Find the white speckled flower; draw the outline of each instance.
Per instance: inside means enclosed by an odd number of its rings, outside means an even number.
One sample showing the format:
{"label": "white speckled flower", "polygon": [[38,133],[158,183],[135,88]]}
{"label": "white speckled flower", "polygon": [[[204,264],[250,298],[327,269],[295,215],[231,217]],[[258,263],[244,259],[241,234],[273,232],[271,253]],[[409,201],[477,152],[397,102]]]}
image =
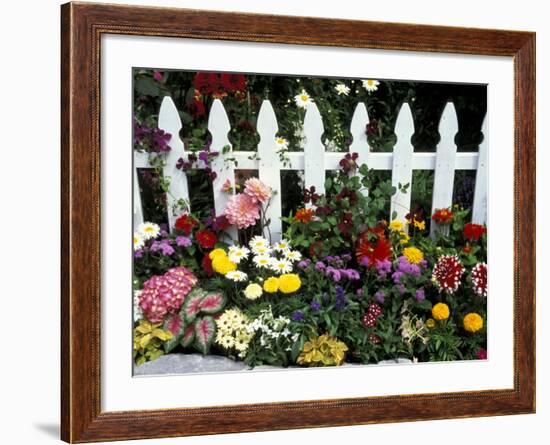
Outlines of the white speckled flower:
{"label": "white speckled flower", "polygon": [[349,95],[350,89],[349,87],[342,83],[340,83],[335,86],[335,89],[338,95],[342,95],[346,96]]}

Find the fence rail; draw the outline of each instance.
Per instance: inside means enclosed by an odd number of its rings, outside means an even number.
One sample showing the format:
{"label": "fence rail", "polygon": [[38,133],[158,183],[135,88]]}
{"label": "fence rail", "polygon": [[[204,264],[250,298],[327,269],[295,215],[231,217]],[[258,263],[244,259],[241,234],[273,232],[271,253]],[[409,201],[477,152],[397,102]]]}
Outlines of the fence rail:
{"label": "fence rail", "polygon": [[[318,192],[323,193],[326,171],[338,169],[344,152],[327,152],[321,140],[324,129],[318,107],[313,103],[308,105],[304,121],[305,144],[303,152],[288,152],[288,161],[284,166],[277,152],[276,137],[278,130],[277,120],[271,102],[264,100],[260,109],[257,122],[257,131],[260,137],[257,151],[233,151],[228,136],[231,126],[221,101],[216,98],[210,111],[208,127],[212,137],[211,150],[221,153],[212,161],[211,168],[218,174],[213,183],[213,192],[216,214],[222,214],[230,196],[220,190],[225,181],[235,182],[235,160],[239,169],[258,170],[260,179],[276,191],[266,214],[271,221],[269,229],[273,240],[281,238],[281,187],[280,170],[303,170],[305,187],[315,186]],[[396,187],[400,184],[411,184],[413,170],[431,170],[435,171],[432,199],[432,210],[452,206],[455,170],[477,170],[472,215],[472,222],[482,224],[486,222],[487,181],[487,119],[484,120],[482,130],[484,137],[478,152],[457,152],[455,137],[458,131],[458,122],[454,105],[450,101],[444,109],[439,125],[440,140],[434,153],[415,152],[410,140],[415,131],[413,118],[409,105],[404,103],[399,112],[395,126],[397,141],[392,152],[371,152],[365,132],[369,119],[365,103],[357,105],[350,124],[350,130],[353,140],[349,150],[359,154],[358,162],[367,164],[372,170],[392,170],[392,184]],[[160,107],[158,127],[173,135],[170,143],[171,151],[166,154],[166,163],[163,174],[172,178],[167,201],[169,211],[168,220],[172,228],[176,217],[170,210],[178,199],[190,199],[186,175],[176,168],[178,158],[187,160],[189,153],[184,151],[184,145],[178,135],[182,127],[181,121],[175,105],[170,97],[165,97]],[[134,225],[143,221],[143,214],[137,178],[137,169],[150,167],[147,153],[134,152]],[[405,193],[399,192],[393,197],[389,216],[395,212],[398,219],[403,220],[410,210],[411,200],[411,186]],[[205,168],[205,164],[199,160],[197,168]]]}

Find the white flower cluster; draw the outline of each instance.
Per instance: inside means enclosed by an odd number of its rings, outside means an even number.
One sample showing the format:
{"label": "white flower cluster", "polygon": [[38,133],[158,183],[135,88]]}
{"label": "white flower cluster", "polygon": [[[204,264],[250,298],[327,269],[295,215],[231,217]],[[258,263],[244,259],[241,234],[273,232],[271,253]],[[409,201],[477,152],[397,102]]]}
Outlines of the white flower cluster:
{"label": "white flower cluster", "polygon": [[250,335],[258,335],[261,346],[267,349],[272,349],[276,343],[283,346],[286,351],[291,351],[293,343],[297,341],[299,334],[292,334],[288,327],[290,323],[290,319],[285,317],[280,316],[275,318],[272,312],[271,305],[268,309],[262,310],[259,316],[250,323],[248,325],[247,329]]}
{"label": "white flower cluster", "polygon": [[[250,259],[254,267],[272,271],[278,274],[283,274],[292,272],[294,263],[300,261],[302,257],[300,251],[292,250],[288,241],[282,240],[271,245],[269,244],[268,240],[260,236],[254,236],[249,242],[248,247],[240,246],[232,246],[229,248],[228,255],[229,260],[236,264],[242,264]],[[237,270],[226,273],[225,277],[236,282],[242,282],[247,281],[248,277],[246,273]]]}
{"label": "white flower cluster", "polygon": [[134,322],[136,322],[142,319],[143,317],[143,311],[140,306],[139,303],[139,298],[142,292],[141,290],[136,290],[135,292],[134,290],[133,305],[133,310]]}
{"label": "white flower cluster", "polygon": [[238,309],[228,309],[222,313],[220,317],[216,319],[217,332],[215,342],[225,349],[235,349],[241,359],[244,357],[255,332],[250,332],[249,325],[249,318]]}

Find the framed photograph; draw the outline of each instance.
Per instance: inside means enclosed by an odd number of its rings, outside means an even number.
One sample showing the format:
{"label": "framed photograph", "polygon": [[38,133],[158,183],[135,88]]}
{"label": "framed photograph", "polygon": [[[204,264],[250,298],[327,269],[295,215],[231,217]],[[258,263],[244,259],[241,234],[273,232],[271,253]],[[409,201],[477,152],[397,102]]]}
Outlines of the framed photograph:
{"label": "framed photograph", "polygon": [[525,32],[127,6],[66,3],[62,12],[62,439],[70,443],[530,413],[535,412],[535,33]]}

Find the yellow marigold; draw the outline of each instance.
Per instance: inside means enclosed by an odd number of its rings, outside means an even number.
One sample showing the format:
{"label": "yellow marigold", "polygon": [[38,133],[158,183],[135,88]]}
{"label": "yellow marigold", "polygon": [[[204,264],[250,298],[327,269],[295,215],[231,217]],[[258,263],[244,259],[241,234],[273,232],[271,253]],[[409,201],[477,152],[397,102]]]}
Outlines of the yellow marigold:
{"label": "yellow marigold", "polygon": [[406,247],[408,248],[404,248],[403,253],[404,255],[410,263],[415,264],[419,264],[424,258],[423,252],[419,249],[415,247]]}
{"label": "yellow marigold", "polygon": [[279,277],[279,290],[286,294],[295,292],[301,288],[301,282],[300,277],[296,274],[284,274]]}
{"label": "yellow marigold", "polygon": [[448,319],[450,314],[450,310],[447,304],[443,303],[438,303],[432,307],[432,316],[435,320],[439,320],[440,321]]}
{"label": "yellow marigold", "polygon": [[426,327],[430,328],[430,329],[435,327],[436,323],[434,319],[433,318],[429,318],[425,323]]}
{"label": "yellow marigold", "polygon": [[401,221],[397,220],[393,220],[389,225],[389,229],[392,231],[397,232],[402,232],[404,228],[404,223]]}
{"label": "yellow marigold", "polygon": [[227,256],[227,254],[224,249],[220,248],[215,248],[217,249],[212,250],[209,254],[210,259],[213,260],[215,257],[220,256]]}
{"label": "yellow marigold", "polygon": [[274,293],[278,291],[279,289],[279,278],[275,277],[269,277],[264,281],[263,286],[264,291],[268,292],[269,293]]}
{"label": "yellow marigold", "polygon": [[233,262],[229,260],[229,258],[225,255],[217,254],[212,260],[212,266],[213,270],[220,274],[225,275],[228,273],[237,269],[237,265]]}
{"label": "yellow marigold", "polygon": [[464,329],[469,332],[474,333],[482,329],[483,327],[483,318],[479,314],[475,313],[469,313],[464,317],[463,321]]}
{"label": "yellow marigold", "polygon": [[251,283],[245,288],[244,293],[246,298],[252,300],[254,300],[260,297],[263,293],[262,288],[259,284],[255,283]]}

